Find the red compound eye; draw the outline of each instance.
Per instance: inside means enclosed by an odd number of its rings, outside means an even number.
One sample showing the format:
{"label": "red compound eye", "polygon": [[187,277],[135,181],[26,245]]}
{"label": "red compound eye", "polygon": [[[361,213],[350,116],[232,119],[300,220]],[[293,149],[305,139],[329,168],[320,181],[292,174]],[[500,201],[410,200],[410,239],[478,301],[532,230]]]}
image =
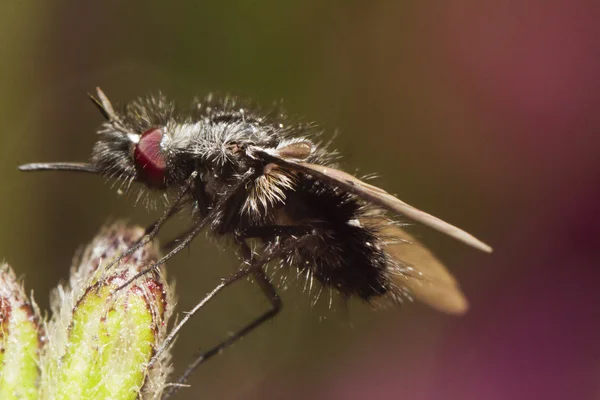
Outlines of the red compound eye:
{"label": "red compound eye", "polygon": [[161,151],[160,144],[163,137],[163,132],[158,128],[153,128],[144,132],[141,136],[139,141],[135,147],[134,152],[134,159],[135,165],[141,180],[145,181],[149,186],[156,187],[164,187],[165,184],[164,179],[166,171],[166,159]]}

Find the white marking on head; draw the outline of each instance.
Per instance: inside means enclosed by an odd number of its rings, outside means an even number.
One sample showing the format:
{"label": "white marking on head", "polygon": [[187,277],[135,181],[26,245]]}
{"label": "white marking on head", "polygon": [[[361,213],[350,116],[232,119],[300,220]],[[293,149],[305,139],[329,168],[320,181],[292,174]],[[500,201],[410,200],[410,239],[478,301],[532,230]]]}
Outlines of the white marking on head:
{"label": "white marking on head", "polygon": [[140,140],[140,135],[138,134],[128,133],[127,136],[131,143],[138,144]]}
{"label": "white marking on head", "polygon": [[160,146],[162,150],[166,149],[170,142],[170,138],[169,135],[163,133],[160,143]]}

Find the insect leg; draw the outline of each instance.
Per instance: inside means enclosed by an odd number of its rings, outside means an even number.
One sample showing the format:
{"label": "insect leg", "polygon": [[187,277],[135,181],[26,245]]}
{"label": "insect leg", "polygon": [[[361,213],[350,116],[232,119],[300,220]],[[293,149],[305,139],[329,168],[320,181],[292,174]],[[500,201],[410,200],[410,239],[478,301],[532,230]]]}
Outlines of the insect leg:
{"label": "insect leg", "polygon": [[[178,380],[176,384],[170,387],[169,391],[162,398],[167,399],[176,393],[185,383],[190,374],[203,363],[229,346],[265,322],[271,319],[277,315],[281,309],[282,304],[280,298],[277,294],[273,286],[265,275],[261,268],[253,271],[255,279],[270,302],[272,307],[266,312],[262,314],[237,332],[209,350],[199,355],[187,368]],[[264,262],[259,265],[264,265]]]}
{"label": "insect leg", "polygon": [[[221,214],[223,210],[226,206],[228,201],[233,198],[240,188],[243,188],[254,173],[254,170],[249,170],[236,184],[225,193],[214,208],[210,211],[208,215],[200,220],[187,234],[178,245],[151,266],[144,269],[136,274],[120,286],[113,291],[115,292],[121,290],[140,277],[155,270],[169,259],[189,245],[192,241],[204,227],[206,224],[211,222],[217,215]],[[170,216],[167,211],[161,224]],[[158,228],[156,227],[152,230],[158,232]],[[126,252],[131,255],[131,249]],[[184,192],[179,196],[182,198]]]}
{"label": "insect leg", "polygon": [[227,278],[222,279],[221,283],[210,292],[190,311],[185,313],[185,317],[173,328],[161,346],[157,350],[155,354],[150,361],[148,367],[151,367],[158,359],[164,350],[171,345],[176,336],[187,321],[193,317],[198,310],[199,310],[220,291],[227,286],[255,271],[255,267],[251,265],[242,269],[241,269]]}
{"label": "insect leg", "polygon": [[[213,356],[219,353],[265,322],[275,317],[280,311],[282,307],[282,302],[274,287],[263,271],[263,267],[272,260],[286,254],[290,250],[286,247],[275,251],[263,258],[253,261],[250,268],[255,278],[255,282],[259,285],[263,293],[271,304],[271,309],[265,312],[225,340],[207,351],[201,354],[188,366],[186,370],[178,380],[176,385],[173,385],[163,398],[166,399],[176,393],[186,381],[190,374],[204,362]],[[286,226],[272,225],[274,226],[251,227],[236,235],[236,239],[240,244],[243,259],[252,260],[253,258],[252,251],[244,239],[260,237],[276,234],[284,236],[301,236],[311,232],[313,227],[307,226]],[[200,307],[196,306],[191,313],[188,313],[184,319],[171,333],[166,341],[171,341],[181,327]]]}
{"label": "insect leg", "polygon": [[146,228],[144,236],[137,241],[126,251],[112,261],[106,268],[107,271],[120,262],[124,258],[132,254],[137,250],[151,241],[155,238],[163,224],[180,209],[181,205],[180,203],[198,175],[198,171],[194,171],[189,177],[175,200],[158,220],[147,228]]}
{"label": "insect leg", "polygon": [[126,287],[134,281],[142,276],[155,270],[180,251],[190,244],[191,242],[198,234],[204,227],[208,219],[206,218],[195,225],[193,229],[189,233],[182,241],[179,245],[169,252],[164,256],[149,267],[145,268],[136,274],[131,278],[121,285],[115,289],[114,289],[113,293],[119,291]]}
{"label": "insect leg", "polygon": [[195,226],[192,226],[174,238],[165,243],[160,246],[162,251],[168,251],[174,247],[176,246],[176,244],[183,240],[193,231],[194,227]]}

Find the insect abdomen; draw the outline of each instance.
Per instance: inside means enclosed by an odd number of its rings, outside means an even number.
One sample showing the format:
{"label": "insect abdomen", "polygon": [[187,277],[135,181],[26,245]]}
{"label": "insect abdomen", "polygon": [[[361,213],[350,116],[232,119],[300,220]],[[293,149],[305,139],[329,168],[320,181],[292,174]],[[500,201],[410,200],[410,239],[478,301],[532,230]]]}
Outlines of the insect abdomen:
{"label": "insect abdomen", "polygon": [[298,240],[302,245],[297,247],[287,262],[303,271],[308,270],[318,281],[327,286],[332,286],[344,295],[361,297],[365,301],[389,292],[390,286],[387,274],[388,264],[387,256],[378,244],[380,240],[376,232],[361,222],[365,212],[362,206],[352,195],[338,192],[331,186],[307,177],[300,177],[295,191],[288,194],[284,212],[299,224],[308,224],[312,229],[311,233],[301,238],[287,240]]}

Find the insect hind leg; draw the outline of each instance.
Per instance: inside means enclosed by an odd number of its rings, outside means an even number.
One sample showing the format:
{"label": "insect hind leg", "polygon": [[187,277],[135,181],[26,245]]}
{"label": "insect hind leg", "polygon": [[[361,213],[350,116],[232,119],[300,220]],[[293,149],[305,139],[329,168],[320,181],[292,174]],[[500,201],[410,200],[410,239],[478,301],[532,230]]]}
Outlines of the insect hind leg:
{"label": "insect hind leg", "polygon": [[282,307],[282,302],[274,287],[270,282],[262,270],[262,267],[257,270],[253,271],[254,280],[261,288],[266,297],[268,298],[271,304],[271,308],[256,318],[229,337],[207,351],[202,353],[195,358],[193,362],[189,364],[185,371],[174,385],[170,387],[169,391],[165,395],[162,399],[167,399],[176,393],[184,385],[188,378],[200,365],[219,353],[264,323],[274,318],[280,311]]}
{"label": "insect hind leg", "polygon": [[[263,267],[273,260],[286,254],[290,250],[286,248],[279,249],[262,258],[256,259],[245,240],[249,238],[258,238],[275,234],[284,236],[295,235],[302,236],[313,229],[309,226],[279,226],[275,225],[247,229],[240,233],[236,234],[236,238],[241,248],[242,256],[251,267],[247,268],[253,275],[262,292],[270,303],[271,308],[253,320],[228,338],[207,351],[198,355],[195,359],[186,369],[175,385],[174,384],[162,399],[167,399],[176,393],[184,384],[192,373],[203,363],[252,331],[264,323],[274,318],[282,310],[282,302],[275,288],[263,271]],[[167,338],[166,342],[171,342],[176,334],[187,320],[193,316],[207,301],[203,300],[189,313],[183,319]],[[225,281],[227,285],[238,279],[233,280],[230,278],[223,281],[215,290],[220,291],[224,286]],[[169,345],[168,343],[160,348],[162,349]],[[239,271],[234,277],[240,275]]]}

